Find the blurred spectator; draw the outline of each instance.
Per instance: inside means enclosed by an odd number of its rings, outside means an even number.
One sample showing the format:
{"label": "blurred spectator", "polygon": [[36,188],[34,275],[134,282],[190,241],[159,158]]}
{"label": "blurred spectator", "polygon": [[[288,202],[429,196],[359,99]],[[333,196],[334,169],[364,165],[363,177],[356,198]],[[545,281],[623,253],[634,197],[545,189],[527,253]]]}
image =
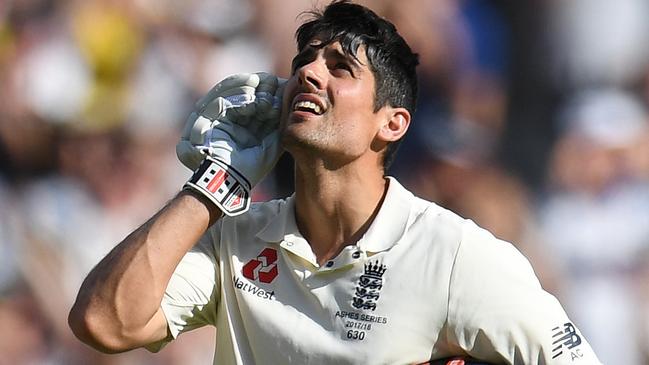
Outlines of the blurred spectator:
{"label": "blurred spectator", "polygon": [[644,264],[643,259],[649,247],[649,181],[637,173],[632,163],[635,145],[649,130],[645,108],[631,95],[617,90],[589,91],[566,105],[562,134],[553,153],[548,193],[541,208],[541,225],[545,239],[561,266],[562,286],[561,294],[568,311],[573,313],[575,322],[579,324],[603,363],[641,364],[639,342],[639,310],[643,304],[637,295],[636,278]]}
{"label": "blurred spectator", "polygon": [[[491,2],[478,0],[460,2],[443,0],[433,2],[419,0],[410,2],[408,7],[403,4],[387,6],[387,14],[393,17],[397,26],[404,29],[406,37],[422,58],[420,72],[420,92],[418,109],[405,142],[392,170],[395,175],[407,174],[410,169],[418,164],[422,151],[454,158],[468,158],[479,157],[486,160],[495,159],[498,145],[504,126],[507,99],[504,88],[508,77],[506,70],[507,28],[501,9]],[[495,46],[487,47],[483,45],[482,39]],[[457,143],[465,143],[472,146],[458,146]],[[479,156],[465,156],[466,153],[474,153]],[[426,23],[429,27],[422,27],[417,25]],[[418,18],[413,21],[413,13]]]}
{"label": "blurred spectator", "polygon": [[646,14],[649,14],[649,2],[642,0],[620,0],[613,2],[606,0],[553,0],[548,2],[550,9],[548,29],[553,58],[554,80],[557,84],[567,88],[580,87],[588,87],[594,85],[628,85],[634,83],[643,73],[649,59],[649,25],[646,21]]}
{"label": "blurred spectator", "polygon": [[15,230],[16,225],[21,217],[12,209],[15,206],[9,191],[4,181],[0,178],[0,301],[8,293],[9,293],[19,280],[17,254],[16,250],[17,248],[13,243],[16,241],[18,232]]}
{"label": "blurred spectator", "polygon": [[127,100],[129,91],[128,86],[128,80],[137,61],[141,50],[143,39],[143,31],[123,1],[107,0],[99,0],[91,2],[81,1],[71,2],[69,10],[69,26],[74,38],[76,46],[81,53],[92,75],[92,81],[84,99],[83,114],[78,116],[84,123],[97,129],[105,129],[122,124],[125,120]]}
{"label": "blurred spectator", "polygon": [[549,255],[539,229],[535,214],[532,196],[526,187],[515,177],[498,168],[488,168],[475,174],[472,182],[463,193],[459,195],[455,204],[457,211],[462,215],[472,219],[478,224],[492,232],[496,237],[513,243],[530,261],[544,289],[556,295],[561,287],[561,277],[557,271],[557,263],[555,257]]}
{"label": "blurred spectator", "polygon": [[48,330],[45,323],[41,317],[36,307],[36,302],[30,297],[28,293],[16,292],[13,295],[0,301],[0,320],[3,324],[0,330],[0,353],[2,353],[0,360],[0,364],[4,365],[15,364],[48,364],[47,356],[49,351],[47,338],[48,334]]}
{"label": "blurred spectator", "polygon": [[[412,190],[492,230],[498,237],[512,241],[529,257],[547,289],[564,297],[569,311],[587,335],[604,363],[649,364],[639,349],[649,347],[649,290],[643,282],[649,275],[649,133],[645,108],[649,102],[649,26],[644,19],[649,3],[642,0],[598,0],[505,2],[493,0],[360,0],[394,22],[421,58],[419,110],[391,171]],[[116,356],[101,355],[75,340],[66,326],[66,315],[83,276],[113,245],[160,206],[180,188],[191,172],[176,161],[174,147],[183,121],[197,99],[222,78],[236,72],[270,71],[286,78],[295,49],[293,32],[304,19],[300,14],[330,0],[304,1],[244,0],[67,0],[18,0],[0,2],[0,322],[0,364],[203,364],[212,361],[214,329],[184,335],[155,356],[143,350]],[[253,193],[256,200],[282,196],[292,188],[292,162],[287,158]],[[545,155],[551,157],[547,189],[537,198]],[[645,99],[621,90],[639,90]],[[552,139],[556,130],[560,137],[552,150]],[[504,165],[516,166],[519,177]]]}

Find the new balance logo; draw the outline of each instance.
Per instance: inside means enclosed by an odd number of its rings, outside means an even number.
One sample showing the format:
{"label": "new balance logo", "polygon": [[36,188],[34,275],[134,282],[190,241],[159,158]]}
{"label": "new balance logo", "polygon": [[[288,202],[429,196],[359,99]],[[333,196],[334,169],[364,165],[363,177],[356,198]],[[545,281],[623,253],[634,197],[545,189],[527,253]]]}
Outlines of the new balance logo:
{"label": "new balance logo", "polygon": [[558,326],[552,329],[552,359],[556,358],[564,354],[564,350],[570,353],[571,358],[573,359],[582,357],[583,355],[579,349],[572,350],[581,344],[581,339],[572,323],[568,322],[562,326]]}
{"label": "new balance logo", "polygon": [[277,261],[277,250],[270,248],[265,248],[256,258],[251,260],[243,266],[242,271],[243,276],[251,280],[256,280],[262,283],[270,283],[278,276]]}

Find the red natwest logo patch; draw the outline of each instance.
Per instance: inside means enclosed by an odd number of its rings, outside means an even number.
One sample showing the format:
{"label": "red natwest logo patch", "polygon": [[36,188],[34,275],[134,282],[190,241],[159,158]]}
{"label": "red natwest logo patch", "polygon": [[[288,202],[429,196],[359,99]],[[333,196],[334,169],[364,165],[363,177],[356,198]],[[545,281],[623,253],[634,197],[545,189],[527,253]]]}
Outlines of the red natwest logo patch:
{"label": "red natwest logo patch", "polygon": [[251,260],[243,266],[242,271],[243,276],[251,280],[257,280],[263,283],[271,283],[278,274],[277,263],[277,250],[270,248],[265,248],[256,258]]}

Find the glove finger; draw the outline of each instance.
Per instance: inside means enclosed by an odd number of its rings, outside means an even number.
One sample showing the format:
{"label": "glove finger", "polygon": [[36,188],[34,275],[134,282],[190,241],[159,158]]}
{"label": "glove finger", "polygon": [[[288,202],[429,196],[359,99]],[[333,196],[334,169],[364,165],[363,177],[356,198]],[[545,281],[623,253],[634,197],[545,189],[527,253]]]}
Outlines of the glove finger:
{"label": "glove finger", "polygon": [[198,118],[198,114],[194,111],[190,113],[190,115],[186,118],[181,135],[181,139],[185,139],[189,140],[190,138],[191,131],[194,125],[197,118]]}
{"label": "glove finger", "polygon": [[255,87],[247,85],[241,86],[234,89],[227,90],[219,95],[225,99],[234,106],[238,106],[238,105],[255,99]]}
{"label": "glove finger", "polygon": [[259,120],[254,120],[246,129],[256,138],[256,142],[259,143],[262,139],[264,135],[260,134],[262,125]]}
{"label": "glove finger", "polygon": [[272,107],[267,111],[263,115],[263,119],[265,124],[270,125],[273,127],[277,127],[279,124],[279,120],[281,113],[281,108]]}
{"label": "glove finger", "polygon": [[[252,75],[257,76],[259,81],[257,86],[254,90],[248,87],[242,90],[245,94],[246,98],[242,101],[237,100],[233,102],[233,109],[227,112],[228,118],[235,122],[240,123],[239,118],[243,116],[254,118],[268,118],[264,115],[269,112],[275,103],[275,96],[279,83],[278,78],[271,74],[263,72],[259,72]],[[234,96],[241,97],[241,95],[232,95]]]}
{"label": "glove finger", "polygon": [[246,108],[255,101],[254,89],[245,87],[247,88],[241,88],[239,94],[232,95],[228,97],[218,97],[211,101],[201,110],[199,110],[200,114],[205,116],[212,120],[217,119],[225,115],[226,112],[230,109]]}
{"label": "glove finger", "polygon": [[212,142],[209,148],[209,153],[211,157],[216,158],[227,164],[232,164],[232,156],[237,154],[238,149],[235,147],[230,139],[219,139]]}
{"label": "glove finger", "polygon": [[246,73],[241,73],[239,74],[231,75],[215,85],[210,91],[196,103],[196,109],[201,110],[214,99],[218,97],[234,95],[247,92],[248,88],[252,88],[254,94],[254,90],[259,84],[259,76],[254,74]]}
{"label": "glove finger", "polygon": [[193,145],[187,140],[180,140],[176,146],[176,155],[183,165],[187,167],[191,170],[196,170],[202,161],[205,157],[204,153],[202,153],[200,149]]}
{"label": "glove finger", "polygon": [[207,141],[207,145],[211,146],[214,141],[225,140],[231,141],[242,148],[246,148],[259,143],[257,139],[247,128],[231,122],[227,120],[222,120],[215,123],[213,128],[208,132]]}
{"label": "glove finger", "polygon": [[251,124],[256,124],[253,126],[247,127],[252,130],[259,140],[261,140],[267,136],[272,132],[279,128],[279,111],[276,109],[270,109],[267,113],[263,114],[262,118],[255,119]]}
{"label": "glove finger", "polygon": [[273,104],[273,100],[279,84],[278,79],[275,75],[263,72],[260,72],[256,74],[259,76],[260,80],[259,84],[255,91],[257,102],[257,113],[265,113],[272,108]]}
{"label": "glove finger", "polygon": [[271,133],[278,129],[278,125],[275,123],[268,123],[273,121],[267,119],[266,123],[261,124],[259,128],[258,134],[262,139],[269,135]]}
{"label": "glove finger", "polygon": [[239,117],[254,117],[257,113],[257,104],[254,93],[251,97],[251,100],[245,103],[239,105],[235,107],[228,108],[226,114],[230,120],[237,122]]}
{"label": "glove finger", "polygon": [[254,74],[259,78],[259,82],[256,88],[257,92],[262,92],[272,94],[274,94],[279,84],[278,77],[272,74],[264,72],[258,72]]}
{"label": "glove finger", "polygon": [[279,118],[281,114],[283,94],[284,92],[287,80],[285,79],[278,78],[278,86],[272,99],[271,103],[271,107],[263,114],[265,119],[272,122],[272,126],[275,127],[279,125]]}
{"label": "glove finger", "polygon": [[208,119],[201,115],[196,117],[192,123],[191,118],[197,114],[193,113],[189,117],[187,125],[190,125],[191,128],[189,134],[189,142],[195,145],[204,145],[205,141],[205,136],[207,132],[212,126],[212,121]]}
{"label": "glove finger", "polygon": [[246,172],[246,176],[250,181],[253,186],[263,179],[272,169],[283,152],[279,140],[279,133],[276,132],[266,137],[261,144],[244,150],[240,152],[237,158],[243,164],[245,160],[246,165],[252,164],[252,166],[245,168]]}
{"label": "glove finger", "polygon": [[254,122],[254,118],[251,117],[251,116],[236,114],[233,109],[232,113],[226,114],[226,118],[229,120],[233,120],[235,124],[239,125],[247,129],[252,122]]}
{"label": "glove finger", "polygon": [[288,79],[278,78],[278,86],[275,92],[273,100],[273,108],[276,109],[281,110],[282,106],[283,95],[285,90]]}
{"label": "glove finger", "polygon": [[268,93],[256,93],[255,108],[255,113],[259,115],[260,118],[264,118],[266,113],[267,113],[272,109],[273,99],[273,95]]}
{"label": "glove finger", "polygon": [[280,131],[276,130],[271,133],[262,140],[261,147],[264,152],[263,160],[265,164],[272,163],[273,167],[283,152],[283,149],[280,142]]}

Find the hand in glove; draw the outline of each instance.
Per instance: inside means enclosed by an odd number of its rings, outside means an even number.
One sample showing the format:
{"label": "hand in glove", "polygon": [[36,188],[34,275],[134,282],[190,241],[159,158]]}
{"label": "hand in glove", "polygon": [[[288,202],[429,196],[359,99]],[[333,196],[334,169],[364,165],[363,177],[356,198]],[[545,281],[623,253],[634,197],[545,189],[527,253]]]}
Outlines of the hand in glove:
{"label": "hand in glove", "polygon": [[274,166],[282,152],[279,142],[279,134],[278,129],[283,81],[272,75],[264,73],[238,74],[227,78],[216,85],[196,105],[195,110],[188,118],[180,140],[176,147],[177,156],[184,165],[196,171],[186,186],[204,194],[228,215],[237,215],[247,211],[250,203],[250,191]]}

